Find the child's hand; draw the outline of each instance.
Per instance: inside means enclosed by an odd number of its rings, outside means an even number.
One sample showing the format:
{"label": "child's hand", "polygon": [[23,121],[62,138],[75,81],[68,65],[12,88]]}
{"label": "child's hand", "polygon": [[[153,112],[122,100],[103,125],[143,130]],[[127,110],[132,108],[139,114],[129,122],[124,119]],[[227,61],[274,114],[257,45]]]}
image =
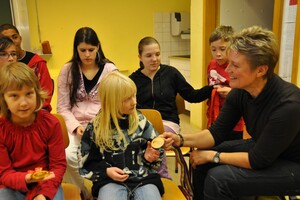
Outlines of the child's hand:
{"label": "child's hand", "polygon": [[125,173],[122,169],[115,167],[109,167],[106,172],[108,177],[109,177],[114,180],[120,182],[124,182],[129,176],[129,175]]}
{"label": "child's hand", "polygon": [[147,147],[145,153],[144,152],[144,157],[147,161],[151,163],[153,162],[159,158],[160,153],[159,151],[152,148],[151,146],[151,142],[149,140],[147,143]]}
{"label": "child's hand", "polygon": [[83,126],[78,126],[76,129],[76,134],[81,137],[82,137],[83,134],[85,129],[84,128]]}
{"label": "child's hand", "polygon": [[25,179],[26,183],[30,183],[44,181],[54,178],[55,178],[55,176],[54,172],[49,172],[49,175],[46,177],[40,180],[36,180],[31,178],[32,177],[32,173],[30,173],[26,174]]}
{"label": "child's hand", "polygon": [[[43,169],[41,167],[37,167],[37,168],[34,169],[36,170],[29,170],[27,174],[25,175],[25,179],[26,183],[31,183],[35,182],[44,181],[54,178],[55,178],[55,176],[54,172],[49,172],[45,170],[41,170]],[[36,173],[40,173],[41,174],[36,174]],[[32,175],[35,174],[37,175]]]}
{"label": "child's hand", "polygon": [[34,200],[46,200],[46,197],[44,195],[40,194],[38,195],[37,196],[32,199]]}

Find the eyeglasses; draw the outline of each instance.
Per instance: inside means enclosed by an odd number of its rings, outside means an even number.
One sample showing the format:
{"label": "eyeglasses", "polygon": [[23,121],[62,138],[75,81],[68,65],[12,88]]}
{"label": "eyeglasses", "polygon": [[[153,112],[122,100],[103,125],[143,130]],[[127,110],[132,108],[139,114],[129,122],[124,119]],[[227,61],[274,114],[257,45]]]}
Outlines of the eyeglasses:
{"label": "eyeglasses", "polygon": [[0,52],[0,58],[3,59],[9,59],[10,56],[14,58],[18,57],[17,56],[17,53],[13,52],[14,53],[6,53]]}

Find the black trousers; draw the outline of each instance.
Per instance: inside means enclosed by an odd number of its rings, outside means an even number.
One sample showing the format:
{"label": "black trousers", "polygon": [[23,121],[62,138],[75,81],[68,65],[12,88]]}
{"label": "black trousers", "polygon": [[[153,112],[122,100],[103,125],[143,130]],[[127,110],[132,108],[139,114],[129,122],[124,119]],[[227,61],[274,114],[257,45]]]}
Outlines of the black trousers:
{"label": "black trousers", "polygon": [[[197,168],[193,170],[193,178],[194,200],[230,200],[245,196],[279,196],[300,194],[300,164],[286,160],[278,159],[272,166],[261,170],[246,169],[229,165],[220,165],[212,163],[197,166]],[[215,150],[222,152],[248,152],[249,149],[253,147],[254,143],[253,139],[247,140],[234,140],[225,142],[220,145],[213,148]]]}

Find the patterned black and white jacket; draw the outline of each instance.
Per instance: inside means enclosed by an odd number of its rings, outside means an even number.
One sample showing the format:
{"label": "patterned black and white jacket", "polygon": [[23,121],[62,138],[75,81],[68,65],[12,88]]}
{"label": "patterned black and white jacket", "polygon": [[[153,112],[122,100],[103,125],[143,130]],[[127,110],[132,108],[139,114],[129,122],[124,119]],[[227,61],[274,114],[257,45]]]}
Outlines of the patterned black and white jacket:
{"label": "patterned black and white jacket", "polygon": [[[81,146],[78,153],[80,160],[79,164],[80,166],[80,174],[86,178],[90,179],[93,183],[92,192],[93,196],[98,196],[99,189],[106,184],[112,182],[122,184],[131,190],[140,186],[151,183],[156,185],[162,195],[164,192],[163,186],[159,175],[156,170],[160,166],[164,153],[164,148],[159,149],[160,153],[159,159],[151,163],[144,159],[144,155],[147,145],[147,141],[150,141],[159,135],[152,125],[140,111],[138,110],[139,124],[137,129],[134,134],[128,135],[128,118],[119,120],[120,127],[124,133],[128,145],[124,147],[124,141],[118,144],[120,148],[117,150],[106,151],[95,144],[95,138],[93,121],[89,123],[86,128],[81,141]],[[105,170],[110,167],[117,167],[126,171],[130,176],[124,183],[117,182],[108,177]],[[113,136],[116,145],[118,143],[115,137],[119,137],[115,128],[113,131]]]}

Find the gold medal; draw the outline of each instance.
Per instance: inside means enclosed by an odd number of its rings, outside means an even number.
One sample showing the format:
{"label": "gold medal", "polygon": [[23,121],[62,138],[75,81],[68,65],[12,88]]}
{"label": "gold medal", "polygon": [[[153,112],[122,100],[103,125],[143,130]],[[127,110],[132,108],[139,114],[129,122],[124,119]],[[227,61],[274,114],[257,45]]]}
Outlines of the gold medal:
{"label": "gold medal", "polygon": [[33,180],[37,180],[35,181],[41,180],[50,175],[50,172],[45,170],[40,170],[42,171],[37,171],[32,174],[31,179]]}
{"label": "gold medal", "polygon": [[161,148],[162,146],[163,148],[164,143],[164,139],[160,137],[156,137],[158,138],[154,138],[151,143],[152,148],[156,149],[157,150]]}

